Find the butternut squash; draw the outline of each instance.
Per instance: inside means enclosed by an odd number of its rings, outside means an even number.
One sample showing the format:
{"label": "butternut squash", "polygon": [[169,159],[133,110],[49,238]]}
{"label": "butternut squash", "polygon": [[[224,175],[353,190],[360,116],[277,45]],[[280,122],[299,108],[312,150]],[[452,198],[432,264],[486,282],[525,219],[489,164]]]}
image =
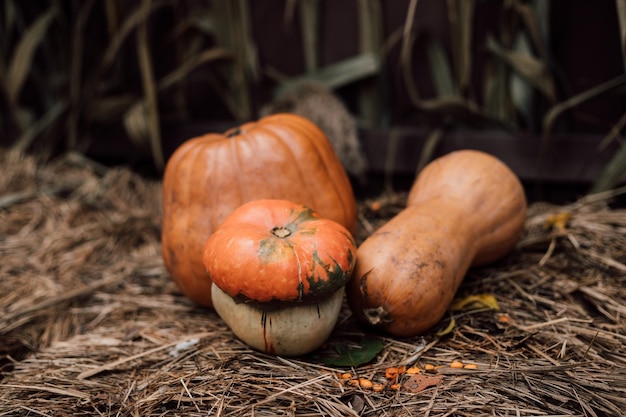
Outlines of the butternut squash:
{"label": "butternut squash", "polygon": [[347,287],[347,296],[350,308],[359,320],[399,337],[408,337],[424,333],[438,322],[445,313],[469,268],[498,260],[514,248],[523,229],[527,206],[524,190],[518,178],[504,163],[489,154],[472,150],[463,150],[450,153],[431,162],[416,179],[409,193],[406,208],[366,239],[357,250],[357,259],[354,274]]}

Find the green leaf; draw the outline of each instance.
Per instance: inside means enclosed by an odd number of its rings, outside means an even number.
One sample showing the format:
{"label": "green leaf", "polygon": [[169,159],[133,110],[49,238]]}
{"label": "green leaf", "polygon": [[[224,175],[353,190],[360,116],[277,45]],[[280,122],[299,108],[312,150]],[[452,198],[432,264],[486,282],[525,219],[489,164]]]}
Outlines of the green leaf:
{"label": "green leaf", "polygon": [[277,96],[282,91],[288,90],[294,86],[304,81],[317,81],[322,83],[330,89],[334,89],[376,74],[379,69],[380,62],[377,54],[371,53],[364,53],[327,66],[309,74],[291,79],[282,84],[279,89]]}
{"label": "green leaf", "polygon": [[341,342],[333,345],[335,352],[330,352],[326,355],[318,358],[324,363],[331,366],[350,367],[356,367],[360,365],[365,364],[371,361],[382,351],[384,344],[382,340],[378,338],[365,336],[357,343],[347,343]]}

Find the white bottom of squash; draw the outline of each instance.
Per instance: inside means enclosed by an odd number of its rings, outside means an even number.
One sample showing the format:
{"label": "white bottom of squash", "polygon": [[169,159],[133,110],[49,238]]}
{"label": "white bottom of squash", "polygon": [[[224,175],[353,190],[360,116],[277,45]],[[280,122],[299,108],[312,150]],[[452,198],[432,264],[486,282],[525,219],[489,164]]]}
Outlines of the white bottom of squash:
{"label": "white bottom of squash", "polygon": [[237,337],[250,346],[265,353],[289,357],[304,355],[313,351],[322,345],[329,337],[336,324],[341,307],[345,288],[341,287],[324,301],[314,304],[297,304],[279,309],[265,310],[260,307],[244,303],[236,303],[232,297],[224,292],[216,285],[212,284],[212,299],[215,310]]}

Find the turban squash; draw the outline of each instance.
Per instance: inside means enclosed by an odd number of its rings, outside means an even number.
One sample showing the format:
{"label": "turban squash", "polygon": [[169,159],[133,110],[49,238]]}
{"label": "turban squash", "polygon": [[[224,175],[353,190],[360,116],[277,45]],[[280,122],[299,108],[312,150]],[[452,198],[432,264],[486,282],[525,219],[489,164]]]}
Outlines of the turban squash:
{"label": "turban squash", "polygon": [[356,258],[356,245],[353,237],[345,227],[331,220],[322,218],[309,207],[284,200],[267,199],[249,202],[236,209],[208,239],[204,248],[203,259],[207,272],[212,281],[212,299],[215,310],[239,338],[253,347],[266,353],[288,356],[302,355],[319,347],[329,336],[337,320],[344,294],[344,287],[351,276]]}

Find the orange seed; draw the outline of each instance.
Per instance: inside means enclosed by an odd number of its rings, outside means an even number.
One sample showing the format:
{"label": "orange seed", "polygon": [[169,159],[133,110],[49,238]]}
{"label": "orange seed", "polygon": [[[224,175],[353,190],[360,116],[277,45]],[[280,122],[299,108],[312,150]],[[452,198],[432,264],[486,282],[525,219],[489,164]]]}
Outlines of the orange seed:
{"label": "orange seed", "polygon": [[463,365],[461,361],[456,360],[452,362],[451,361],[450,368],[463,368]]}

